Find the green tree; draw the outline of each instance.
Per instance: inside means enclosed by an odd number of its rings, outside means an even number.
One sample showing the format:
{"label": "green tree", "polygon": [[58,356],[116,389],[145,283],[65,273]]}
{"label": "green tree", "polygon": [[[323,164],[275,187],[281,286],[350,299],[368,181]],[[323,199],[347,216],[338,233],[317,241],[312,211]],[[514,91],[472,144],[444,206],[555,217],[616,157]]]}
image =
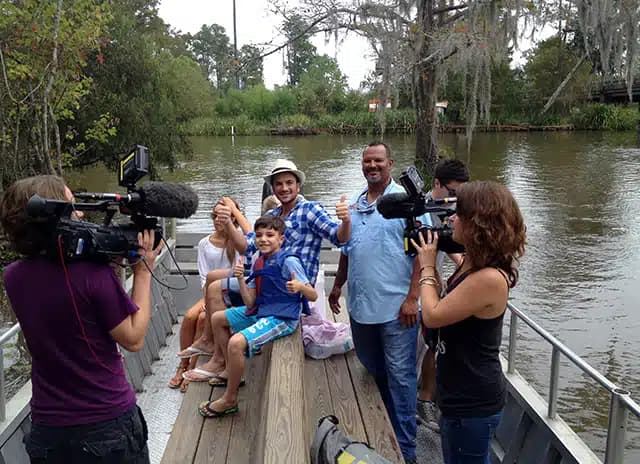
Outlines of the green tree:
{"label": "green tree", "polygon": [[99,159],[112,162],[135,143],[148,145],[154,162],[173,164],[177,154],[189,151],[190,147],[187,137],[181,136],[178,127],[181,122],[207,113],[213,102],[210,93],[210,86],[192,58],[184,56],[175,57],[163,45],[174,40],[168,31],[167,25],[157,16],[157,0],[113,0],[114,14],[109,27],[109,39],[101,55],[93,56],[88,63],[88,71],[93,77],[93,84],[90,92],[78,113],[78,121],[86,127],[106,113],[117,133],[108,139],[97,141],[91,148],[77,154],[76,163],[80,165],[89,164]]}
{"label": "green tree", "polygon": [[415,108],[416,133],[416,164],[423,173],[430,177],[437,162],[437,132],[438,120],[436,110],[439,80],[448,68],[461,72],[465,80],[465,111],[468,128],[467,133],[469,142],[478,117],[486,121],[490,120],[491,90],[491,63],[494,58],[502,56],[507,52],[510,39],[518,37],[518,26],[524,23],[520,18],[540,15],[535,2],[524,0],[382,0],[363,2],[356,0],[300,0],[293,12],[283,0],[270,0],[278,10],[291,17],[296,14],[302,17],[302,23],[312,25],[306,33],[352,31],[366,37],[372,48],[380,52],[376,54],[382,74],[383,100],[387,98],[392,77],[403,73],[411,75],[412,100]]}
{"label": "green tree", "polygon": [[233,51],[224,27],[216,24],[202,26],[199,32],[194,35],[190,40],[190,46],[198,62],[208,78],[219,91],[224,92],[233,86],[233,78],[231,71],[233,60]]}
{"label": "green tree", "polygon": [[529,104],[538,112],[542,110],[544,106],[572,69],[578,64],[578,68],[573,72],[571,80],[567,83],[550,108],[550,113],[558,115],[567,115],[573,106],[586,101],[590,87],[591,79],[591,65],[581,58],[582,52],[569,48],[557,35],[541,42],[527,54],[527,62],[524,67],[526,78]]}
{"label": "green tree", "polygon": [[243,89],[263,83],[263,60],[261,56],[261,50],[255,46],[249,45],[243,45],[240,50],[240,67],[239,72],[240,88]]}
{"label": "green tree", "polygon": [[90,86],[91,80],[83,70],[87,55],[100,48],[103,41],[104,26],[109,19],[110,9],[108,4],[84,0],[64,3],[60,0],[42,3],[36,0],[24,0],[20,2],[8,0],[0,0],[0,120],[0,189],[17,178],[34,173],[62,173],[66,141],[63,135],[63,127],[73,123],[74,112],[81,103]]}
{"label": "green tree", "polygon": [[336,61],[325,54],[320,56],[315,56],[311,61],[306,72],[301,75],[299,84],[296,90],[298,97],[298,103],[301,111],[311,117],[328,112],[333,113],[339,113],[345,109],[344,98],[347,85],[345,76],[340,70]]}
{"label": "green tree", "polygon": [[284,34],[288,42],[286,48],[286,67],[288,75],[288,84],[295,87],[300,81],[301,77],[309,68],[313,59],[316,55],[316,47],[311,44],[308,39],[310,35],[305,33],[308,27],[306,21],[299,15],[295,14],[284,21],[283,28]]}

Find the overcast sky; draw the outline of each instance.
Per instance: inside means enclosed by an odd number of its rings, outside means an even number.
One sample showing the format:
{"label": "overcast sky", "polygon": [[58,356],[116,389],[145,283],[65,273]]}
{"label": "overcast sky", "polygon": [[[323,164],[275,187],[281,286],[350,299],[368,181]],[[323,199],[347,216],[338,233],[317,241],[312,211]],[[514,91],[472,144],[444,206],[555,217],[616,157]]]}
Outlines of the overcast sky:
{"label": "overcast sky", "polygon": [[[233,0],[161,0],[159,11],[161,17],[174,28],[183,32],[197,33],[204,23],[208,25],[215,23],[224,27],[233,44]],[[238,48],[246,44],[258,45],[272,43],[271,47],[263,47],[265,51],[284,43],[284,38],[280,36],[276,28],[283,20],[269,9],[269,2],[265,0],[236,0],[237,32]],[[325,44],[324,36],[313,37],[312,41],[320,54],[324,53],[337,59],[341,71],[347,76],[349,85],[352,89],[357,89],[364,78],[373,68],[374,63],[372,51],[365,40],[352,33],[336,48],[333,39],[329,44]],[[266,88],[272,88],[276,84],[286,84],[286,76],[283,64],[283,52],[279,51],[264,59],[264,76]],[[514,56],[514,63],[523,64],[522,52],[515,51]],[[543,31],[538,33],[538,39],[550,35],[553,31]],[[522,39],[519,44],[522,50],[528,48],[529,42]],[[289,5],[296,4],[297,0],[289,0]]]}
{"label": "overcast sky", "polygon": [[[215,23],[224,27],[233,44],[233,0],[160,0],[159,15],[174,28],[183,32],[197,33],[202,25]],[[263,44],[271,42],[275,46],[280,45],[285,41],[278,33],[275,27],[281,23],[281,18],[270,12],[268,0],[236,0],[236,13],[238,48],[246,44]],[[367,73],[373,69],[372,53],[365,40],[351,33],[337,50],[333,41],[325,46],[324,37],[314,37],[311,42],[318,48],[318,53],[325,53],[337,59],[341,70],[348,78],[350,88],[357,89]],[[265,85],[269,88],[273,88],[274,84],[286,84],[286,76],[283,67],[283,52],[277,52],[264,60],[264,73]]]}

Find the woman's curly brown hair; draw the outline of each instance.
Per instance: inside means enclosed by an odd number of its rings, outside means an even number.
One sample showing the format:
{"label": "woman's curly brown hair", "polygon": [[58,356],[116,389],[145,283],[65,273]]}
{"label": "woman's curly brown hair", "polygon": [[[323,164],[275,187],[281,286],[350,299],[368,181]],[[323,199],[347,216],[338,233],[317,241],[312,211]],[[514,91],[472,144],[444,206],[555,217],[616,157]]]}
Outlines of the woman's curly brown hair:
{"label": "woman's curly brown hair", "polygon": [[518,261],[524,253],[526,241],[526,230],[523,218],[517,203],[512,194],[504,185],[491,181],[473,181],[460,185],[457,189],[457,197],[456,214],[462,222],[466,253],[465,259],[469,259],[473,269],[481,269],[487,267],[493,267],[503,270],[507,275],[511,289],[516,285],[518,277]]}
{"label": "woman's curly brown hair", "polygon": [[12,246],[18,253],[28,256],[34,256],[43,252],[49,244],[52,223],[50,219],[32,217],[27,214],[26,207],[28,200],[32,195],[37,194],[44,198],[66,200],[65,193],[66,184],[61,177],[50,175],[42,175],[22,179],[15,182],[7,188],[0,202],[0,220],[3,230]]}

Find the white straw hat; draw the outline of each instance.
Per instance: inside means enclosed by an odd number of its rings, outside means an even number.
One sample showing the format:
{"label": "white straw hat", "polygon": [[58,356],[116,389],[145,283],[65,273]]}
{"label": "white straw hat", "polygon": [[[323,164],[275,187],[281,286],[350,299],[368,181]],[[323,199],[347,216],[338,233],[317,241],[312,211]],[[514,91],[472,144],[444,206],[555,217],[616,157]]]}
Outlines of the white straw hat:
{"label": "white straw hat", "polygon": [[290,172],[294,174],[298,179],[301,185],[304,184],[306,178],[305,174],[301,171],[297,169],[296,165],[292,162],[288,160],[284,159],[278,159],[275,161],[275,165],[270,174],[264,177],[264,181],[270,185],[273,183],[271,181],[273,176],[282,173],[286,172]]}

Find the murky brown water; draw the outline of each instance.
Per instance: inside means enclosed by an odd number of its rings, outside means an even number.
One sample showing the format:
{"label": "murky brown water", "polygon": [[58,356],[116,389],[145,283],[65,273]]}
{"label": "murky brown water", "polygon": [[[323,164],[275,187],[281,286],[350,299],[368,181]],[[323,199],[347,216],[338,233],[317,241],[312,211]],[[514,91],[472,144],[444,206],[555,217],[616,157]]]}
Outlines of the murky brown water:
{"label": "murky brown water", "polygon": [[[529,246],[522,264],[520,283],[513,293],[513,303],[527,311],[548,330],[608,377],[640,397],[640,362],[636,355],[640,350],[640,181],[640,154],[635,133],[567,133],[479,134],[475,136],[470,156],[466,151],[466,139],[456,135],[444,135],[442,143],[459,157],[469,162],[473,179],[497,179],[509,186],[517,198],[527,221]],[[318,136],[299,138],[254,137],[224,138],[194,138],[194,158],[182,161],[177,171],[164,174],[164,180],[187,182],[200,194],[200,208],[193,218],[178,221],[178,230],[201,231],[210,228],[208,213],[214,201],[224,194],[236,197],[243,205],[250,220],[258,215],[263,176],[274,159],[282,157],[293,160],[308,176],[304,195],[332,206],[342,193],[354,194],[364,185],[359,162],[366,138]],[[599,452],[603,451],[609,398],[590,380],[563,361],[561,371],[560,414]],[[518,367],[534,384],[544,398],[547,394],[551,350],[527,329],[521,329]],[[67,176],[73,187],[83,186],[92,191],[118,191],[114,174],[100,167]],[[412,162],[415,141],[410,137],[389,137],[395,160],[395,174]],[[640,462],[640,433],[635,419],[631,419],[626,462]]]}

